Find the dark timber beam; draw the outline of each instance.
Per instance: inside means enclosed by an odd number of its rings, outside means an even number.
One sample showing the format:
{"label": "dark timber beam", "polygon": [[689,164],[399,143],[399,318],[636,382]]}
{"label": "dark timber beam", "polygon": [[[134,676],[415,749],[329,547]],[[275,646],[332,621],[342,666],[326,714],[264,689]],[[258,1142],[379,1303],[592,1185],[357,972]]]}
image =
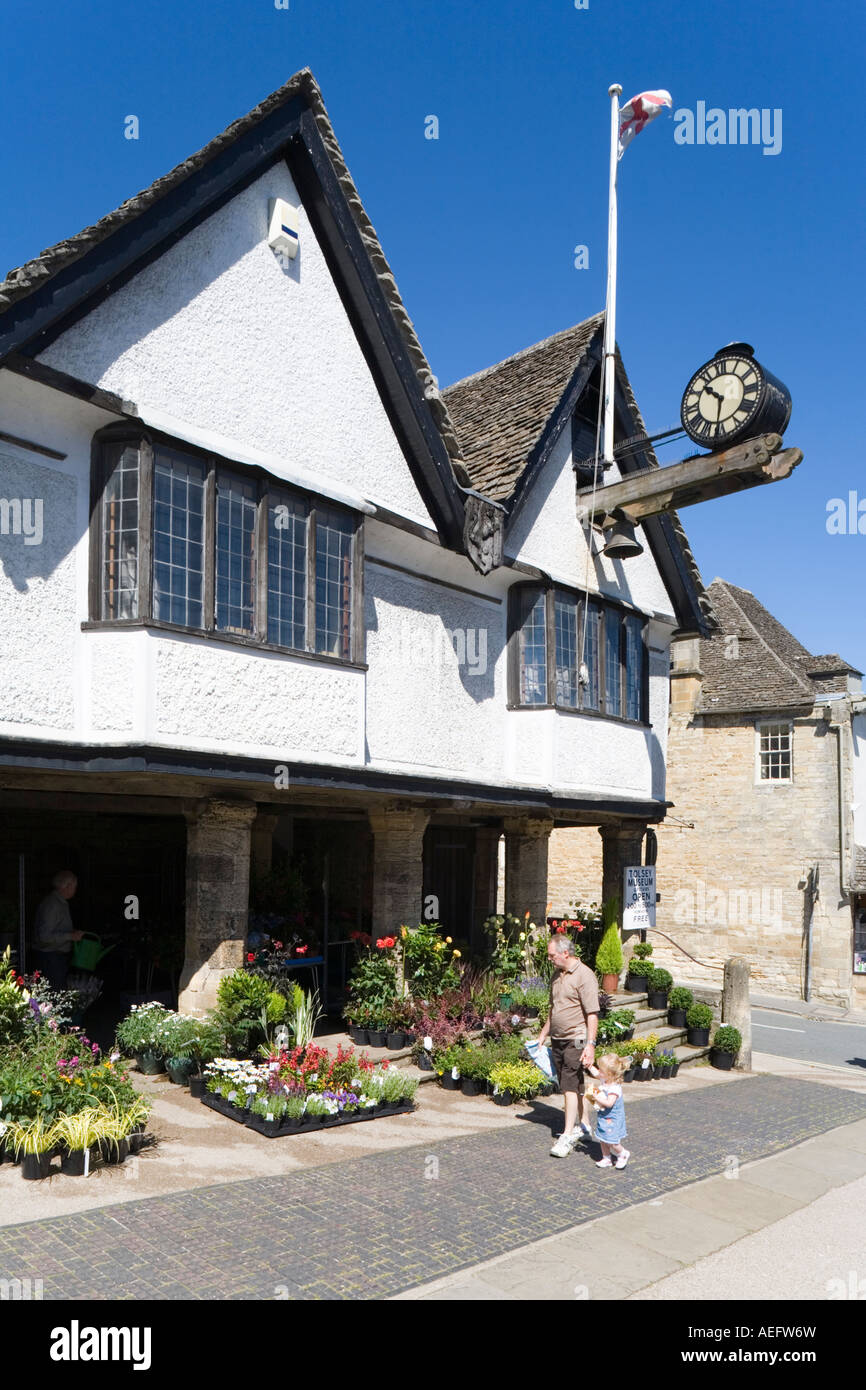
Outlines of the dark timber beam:
{"label": "dark timber beam", "polygon": [[661,468],[642,470],[621,481],[597,489],[593,505],[592,488],[581,489],[577,495],[578,507],[592,513],[593,523],[605,526],[612,524],[614,510],[622,511],[634,523],[669,510],[682,508],[787,478],[804,457],[802,451],[796,448],[782,449],[782,436],[771,434],[762,436],[717,454],[695,456]]}

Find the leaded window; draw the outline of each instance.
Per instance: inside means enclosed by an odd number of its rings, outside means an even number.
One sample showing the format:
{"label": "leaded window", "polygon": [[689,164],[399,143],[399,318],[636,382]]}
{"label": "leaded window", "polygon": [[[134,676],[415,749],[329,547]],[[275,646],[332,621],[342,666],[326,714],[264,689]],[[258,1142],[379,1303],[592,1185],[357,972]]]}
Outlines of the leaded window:
{"label": "leaded window", "polygon": [[362,535],[358,517],[348,509],[276,483],[261,470],[243,470],[162,437],[136,436],[126,427],[111,427],[97,436],[93,476],[91,614],[94,621],[140,621],[263,643],[292,651],[351,661],[361,661],[363,628],[356,620],[360,597]]}
{"label": "leaded window", "polygon": [[647,656],[644,638],[646,620],[611,601],[590,599],[587,603],[579,593],[559,588],[547,589],[531,585],[515,585],[510,598],[510,677],[511,703],[515,706],[548,706],[597,714],[638,723],[647,723]]}

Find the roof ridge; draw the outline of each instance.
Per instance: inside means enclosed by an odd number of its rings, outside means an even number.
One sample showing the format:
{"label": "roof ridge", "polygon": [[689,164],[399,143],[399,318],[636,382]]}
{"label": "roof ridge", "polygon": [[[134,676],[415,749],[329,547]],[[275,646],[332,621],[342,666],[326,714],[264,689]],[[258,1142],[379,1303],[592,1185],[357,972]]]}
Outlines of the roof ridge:
{"label": "roof ridge", "polygon": [[593,315],[553,334],[497,362],[457,380],[443,389],[443,393],[447,393],[468,382],[475,381],[556,341],[595,321],[601,321],[604,317],[604,310]]}
{"label": "roof ridge", "polygon": [[[790,666],[760,632],[755,624],[734,596],[732,589],[737,588],[726,581],[720,580],[731,601],[737,608],[746,624],[751,628],[757,639],[774,660],[793,677],[797,684],[811,696],[814,695],[814,686]],[[749,594],[764,611],[778,623],[780,627],[784,627],[754,595]],[[749,593],[749,591],[743,590],[740,592]],[[793,634],[787,634],[793,638]]]}

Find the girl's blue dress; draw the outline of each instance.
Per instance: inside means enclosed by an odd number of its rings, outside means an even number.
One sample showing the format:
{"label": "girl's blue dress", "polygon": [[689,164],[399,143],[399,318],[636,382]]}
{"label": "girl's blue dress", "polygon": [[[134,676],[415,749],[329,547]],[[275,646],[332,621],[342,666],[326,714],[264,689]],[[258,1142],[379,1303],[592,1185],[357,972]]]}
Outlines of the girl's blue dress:
{"label": "girl's blue dress", "polygon": [[624,1108],[624,1102],[621,1085],[611,1085],[601,1087],[609,1094],[616,1094],[616,1100],[610,1108],[597,1111],[596,1130],[594,1137],[597,1141],[613,1145],[617,1144],[627,1136]]}

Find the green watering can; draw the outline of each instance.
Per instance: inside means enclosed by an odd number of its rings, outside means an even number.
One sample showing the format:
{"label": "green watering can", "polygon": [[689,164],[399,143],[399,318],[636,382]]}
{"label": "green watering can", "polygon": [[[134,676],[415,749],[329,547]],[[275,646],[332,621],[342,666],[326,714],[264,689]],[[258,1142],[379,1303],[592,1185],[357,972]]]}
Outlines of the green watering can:
{"label": "green watering can", "polygon": [[82,939],[74,943],[71,956],[73,966],[88,971],[93,971],[101,959],[112,950],[114,946],[103,949],[101,943],[101,939],[93,933],[85,933]]}

